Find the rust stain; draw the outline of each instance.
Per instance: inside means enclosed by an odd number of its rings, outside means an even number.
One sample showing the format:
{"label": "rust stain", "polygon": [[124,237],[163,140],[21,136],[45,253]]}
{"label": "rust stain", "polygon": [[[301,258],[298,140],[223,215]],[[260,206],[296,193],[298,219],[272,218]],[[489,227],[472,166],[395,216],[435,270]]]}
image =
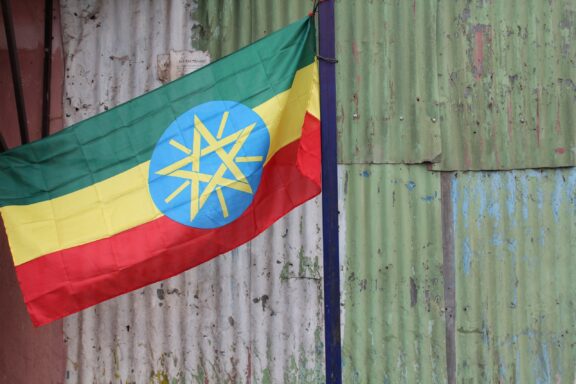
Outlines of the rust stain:
{"label": "rust stain", "polygon": [[246,383],[250,384],[251,383],[252,373],[251,368],[252,370],[252,356],[251,349],[250,345],[247,349],[247,356],[248,354],[247,362],[246,379]]}
{"label": "rust stain", "polygon": [[485,55],[490,53],[490,47],[492,43],[493,33],[491,26],[483,24],[476,24],[471,27],[471,33],[468,35],[469,43],[471,47],[471,53],[469,53],[472,68],[472,72],[476,81],[480,80],[486,72],[486,68],[484,67],[485,61]]}
{"label": "rust stain", "polygon": [[353,40],[352,45],[352,56],[355,63],[355,64],[359,64],[360,54],[360,53],[359,49],[357,45]]}
{"label": "rust stain", "polygon": [[555,149],[555,153],[558,154],[564,154],[566,151],[567,150],[563,147],[559,147]]}
{"label": "rust stain", "polygon": [[414,19],[416,15],[416,0],[413,0],[412,9]]}
{"label": "rust stain", "polygon": [[475,32],[474,60],[474,69],[475,79],[478,80],[482,77],[483,73],[484,49],[484,32],[482,28],[477,28]]}

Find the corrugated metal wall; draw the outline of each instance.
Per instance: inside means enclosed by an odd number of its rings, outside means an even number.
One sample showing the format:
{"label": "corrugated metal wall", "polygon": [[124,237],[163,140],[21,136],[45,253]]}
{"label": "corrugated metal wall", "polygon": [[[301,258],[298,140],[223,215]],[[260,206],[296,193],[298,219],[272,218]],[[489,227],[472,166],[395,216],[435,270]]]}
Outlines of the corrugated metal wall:
{"label": "corrugated metal wall", "polygon": [[574,106],[576,87],[576,2],[569,0],[543,1],[539,0],[511,1],[449,1],[438,0],[438,28],[436,32],[438,48],[436,58],[438,67],[440,116],[442,136],[442,161],[434,168],[440,170],[500,169],[514,169],[571,166],[575,165],[574,149],[576,142],[574,122],[576,118]]}
{"label": "corrugated metal wall", "polygon": [[[120,297],[66,318],[64,331],[68,347],[67,383],[210,383],[214,382],[315,383],[324,381],[322,273],[321,214],[319,200],[314,200],[292,212],[252,242],[181,275]],[[108,1],[62,1],[62,13],[66,59],[65,110],[68,125],[137,96],[160,85],[157,79],[157,56],[173,50],[190,50],[199,33],[196,1]],[[226,13],[237,18],[237,13]]]}
{"label": "corrugated metal wall", "polygon": [[574,254],[576,241],[576,169],[513,171],[493,173],[457,173],[452,179],[452,199],[454,217],[457,300],[456,333],[458,382],[555,383],[571,383],[575,381],[576,341],[576,287],[573,283],[576,265]]}
{"label": "corrugated metal wall", "polygon": [[[436,173],[420,163],[430,163],[433,170],[497,170],[575,166],[576,46],[576,3],[569,0],[511,2],[505,1],[457,1],[336,0],[338,121],[339,137],[343,323],[344,382],[573,382],[575,369],[574,290],[570,283],[575,191],[573,170]],[[183,275],[91,309],[66,320],[70,363],[69,382],[130,382],[170,380],[240,382],[322,382],[324,369],[320,229],[318,200],[296,211],[252,243]],[[205,49],[215,59],[307,13],[312,1],[230,0],[190,2],[64,2],[65,44],[67,51],[67,114],[71,123],[157,86],[154,72],[156,55],[175,49]]]}
{"label": "corrugated metal wall", "polygon": [[340,137],[339,159],[344,163],[408,163],[433,162],[436,170],[509,169],[576,165],[573,150],[576,144],[574,129],[574,99],[576,71],[576,3],[570,0],[552,1],[533,0],[520,2],[498,1],[447,1],[337,0],[338,94],[338,113]]}
{"label": "corrugated metal wall", "polygon": [[351,165],[344,167],[342,181],[346,215],[346,234],[344,286],[345,319],[343,345],[344,383],[366,383],[373,382],[396,383],[446,383],[446,362],[444,312],[444,282],[442,272],[442,238],[440,192],[440,174],[428,172],[424,166],[388,165]]}
{"label": "corrugated metal wall", "polygon": [[[498,170],[574,166],[576,91],[576,4],[572,1],[448,1],[336,0],[337,10],[339,161],[344,164],[343,193],[346,221],[343,298],[344,306],[343,382],[519,382],[574,382],[575,339],[573,302],[576,292],[570,282],[575,190],[571,170],[435,173],[416,163],[430,163],[433,170]],[[426,289],[440,298],[429,308],[419,299]],[[395,267],[395,273],[389,273],[381,266]],[[432,366],[423,362],[432,358]]]}
{"label": "corrugated metal wall", "polygon": [[339,158],[342,163],[417,163],[438,161],[441,153],[437,64],[435,58],[437,51],[436,20],[437,10],[436,1],[420,1],[417,5],[411,1],[382,1],[342,0],[336,2],[336,31],[338,64],[337,69],[337,109],[339,137]]}

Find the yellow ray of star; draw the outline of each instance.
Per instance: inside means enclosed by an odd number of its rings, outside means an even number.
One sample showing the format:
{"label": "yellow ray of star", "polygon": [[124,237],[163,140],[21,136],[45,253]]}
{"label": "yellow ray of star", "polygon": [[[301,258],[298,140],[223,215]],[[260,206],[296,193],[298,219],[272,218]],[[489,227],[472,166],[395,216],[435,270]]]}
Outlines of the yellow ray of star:
{"label": "yellow ray of star", "polygon": [[161,175],[168,175],[173,172],[191,163],[192,163],[193,159],[192,156],[188,156],[171,164],[162,169],[155,172],[156,174]]}
{"label": "yellow ray of star", "polygon": [[201,157],[209,154],[215,151],[220,148],[224,148],[227,145],[237,140],[240,136],[242,133],[242,131],[238,131],[216,142],[216,145],[209,145],[202,149],[201,153]]}
{"label": "yellow ray of star", "polygon": [[224,112],[224,113],[220,123],[219,129],[217,134],[217,138],[220,139],[221,139],[229,114],[229,112],[228,111]]}
{"label": "yellow ray of star", "polygon": [[[212,175],[201,173],[197,173],[190,171],[183,170],[179,170],[172,173],[168,176],[191,180],[196,176],[199,180],[199,181],[208,183],[212,180],[214,176]],[[234,180],[224,177],[220,177],[217,183],[222,186],[228,187],[239,191],[247,193],[251,193],[251,188],[249,184],[245,182],[241,181]]]}
{"label": "yellow ray of star", "polygon": [[221,188],[217,188],[216,190],[218,198],[222,211],[223,215],[225,218],[229,216],[228,210],[224,196],[222,191]]}
{"label": "yellow ray of star", "polygon": [[[244,180],[245,176],[233,160],[237,153],[243,145],[251,131],[255,127],[255,123],[243,129],[239,138],[238,138],[230,152],[226,152],[223,148],[217,148],[216,152],[223,162],[235,177],[239,180]],[[195,124],[195,131],[198,130],[204,139],[211,145],[217,147],[219,143],[196,115],[194,116]]]}
{"label": "yellow ray of star", "polygon": [[169,203],[171,201],[177,196],[189,185],[190,185],[190,180],[186,180],[174,191],[164,200],[166,202],[164,203]]}
{"label": "yellow ray of star", "polygon": [[262,156],[239,156],[235,158],[235,161],[239,163],[242,162],[242,163],[247,162],[260,162],[264,159],[263,158]]}
{"label": "yellow ray of star", "polygon": [[188,155],[191,154],[191,150],[174,139],[171,139],[169,142],[170,145],[183,152]]}
{"label": "yellow ray of star", "polygon": [[[201,152],[200,157],[207,155],[237,140],[241,135],[243,131],[238,131],[216,142],[216,145],[210,145],[202,149]],[[185,157],[175,162],[162,169],[155,172],[156,174],[163,175],[167,175],[189,164],[193,161],[192,157]],[[173,146],[184,152],[189,155],[193,152],[192,151],[174,140],[171,140],[169,143]],[[182,148],[177,147],[182,145]]]}
{"label": "yellow ray of star", "polygon": [[[200,185],[199,177],[195,176],[192,180],[191,190],[190,213],[190,221],[193,221],[196,215],[198,214],[201,207],[199,206],[198,201]],[[197,174],[199,173],[200,169],[201,145],[201,138],[199,133],[195,128],[193,138],[193,147],[191,155],[192,161],[192,171]]]}
{"label": "yellow ray of star", "polygon": [[[200,207],[202,207],[221,180],[221,179],[227,168],[225,164],[221,164],[216,172],[204,190],[200,197]],[[251,189],[250,192],[251,194]]]}
{"label": "yellow ray of star", "polygon": [[256,125],[256,123],[254,123],[243,129],[241,134],[228,154],[230,156],[234,159],[244,144],[251,132],[254,128]]}

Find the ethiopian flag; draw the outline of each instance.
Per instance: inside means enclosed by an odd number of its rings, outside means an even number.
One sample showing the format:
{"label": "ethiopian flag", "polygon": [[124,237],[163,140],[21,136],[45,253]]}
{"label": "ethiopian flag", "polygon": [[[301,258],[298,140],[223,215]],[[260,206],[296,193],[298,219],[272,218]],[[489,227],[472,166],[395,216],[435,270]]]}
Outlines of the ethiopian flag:
{"label": "ethiopian flag", "polygon": [[48,138],[0,154],[0,208],[23,296],[34,325],[42,325],[105,300],[180,273],[247,242],[288,212],[320,192],[320,134],[318,77],[315,56],[315,30],[312,18],[305,18],[195,72],[122,105],[70,127]]}

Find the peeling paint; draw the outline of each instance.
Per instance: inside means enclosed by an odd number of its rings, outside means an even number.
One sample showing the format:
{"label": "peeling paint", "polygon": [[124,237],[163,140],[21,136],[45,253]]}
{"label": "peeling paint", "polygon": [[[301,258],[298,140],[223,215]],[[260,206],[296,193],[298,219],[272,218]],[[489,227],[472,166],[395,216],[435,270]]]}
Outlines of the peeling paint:
{"label": "peeling paint", "polygon": [[440,113],[444,118],[441,126],[442,154],[440,163],[432,164],[434,170],[498,170],[576,166],[576,158],[568,151],[557,153],[556,148],[572,148],[576,140],[573,109],[576,93],[569,83],[576,79],[576,67],[573,62],[576,53],[574,19],[574,2],[567,0],[548,2],[528,0],[521,4],[503,1],[486,1],[474,3],[464,0],[459,0],[437,13],[438,36],[437,49],[432,57],[438,60],[439,92],[444,103],[440,104]]}
{"label": "peeling paint", "polygon": [[576,340],[573,276],[576,265],[573,255],[576,244],[573,234],[576,230],[576,168],[554,170],[456,173],[452,180],[452,201],[454,212],[457,312],[457,382],[532,382],[537,383],[574,382],[575,371],[573,366]]}
{"label": "peeling paint", "polygon": [[473,70],[474,76],[476,80],[480,80],[482,78],[484,70],[484,36],[490,32],[490,27],[486,25],[482,25],[478,24],[473,26],[472,29],[474,36],[473,61]]}

